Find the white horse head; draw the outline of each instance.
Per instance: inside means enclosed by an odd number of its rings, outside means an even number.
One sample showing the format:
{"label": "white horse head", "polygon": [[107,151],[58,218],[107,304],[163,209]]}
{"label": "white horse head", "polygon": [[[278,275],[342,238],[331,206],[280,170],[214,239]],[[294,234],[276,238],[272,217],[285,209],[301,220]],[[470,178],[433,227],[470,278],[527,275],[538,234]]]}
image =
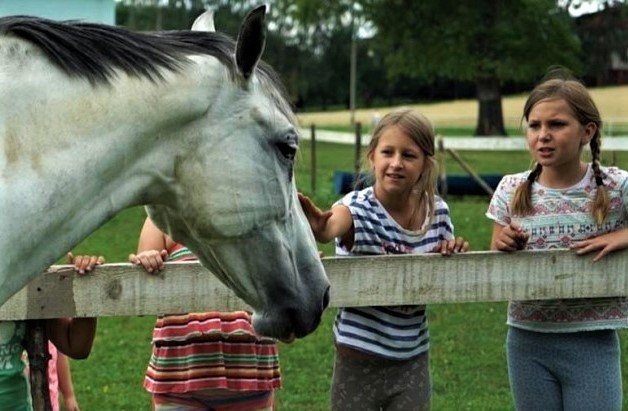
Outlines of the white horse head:
{"label": "white horse head", "polygon": [[297,200],[292,164],[300,141],[294,117],[272,70],[260,60],[264,45],[264,5],[247,14],[235,43],[222,34],[205,32],[214,28],[210,15],[195,22],[195,31],[140,34],[109,26],[18,17],[0,19],[0,234],[0,246],[9,256],[0,260],[0,305],[65,252],[123,208],[144,204],[154,222],[174,239],[188,246],[214,274],[255,310],[253,323],[259,333],[280,338],[303,337],[315,329],[328,302],[329,286],[312,235]]}

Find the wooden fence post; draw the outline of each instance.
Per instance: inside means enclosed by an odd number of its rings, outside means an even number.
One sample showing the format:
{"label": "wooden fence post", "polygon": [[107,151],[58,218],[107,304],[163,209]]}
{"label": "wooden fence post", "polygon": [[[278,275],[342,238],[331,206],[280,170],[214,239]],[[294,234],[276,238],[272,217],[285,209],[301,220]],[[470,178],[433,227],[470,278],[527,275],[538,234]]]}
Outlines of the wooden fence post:
{"label": "wooden fence post", "polygon": [[46,330],[46,320],[28,320],[26,328],[26,348],[29,364],[29,376],[31,387],[31,394],[34,411],[52,411],[49,388],[48,369],[48,362],[50,358],[48,347],[48,340]]}
{"label": "wooden fence post", "polygon": [[447,183],[447,176],[445,160],[445,153],[443,139],[441,135],[438,135],[438,156],[439,166],[440,170],[438,180],[438,186],[439,190],[438,194],[445,200],[447,199],[447,194],[448,190]]}

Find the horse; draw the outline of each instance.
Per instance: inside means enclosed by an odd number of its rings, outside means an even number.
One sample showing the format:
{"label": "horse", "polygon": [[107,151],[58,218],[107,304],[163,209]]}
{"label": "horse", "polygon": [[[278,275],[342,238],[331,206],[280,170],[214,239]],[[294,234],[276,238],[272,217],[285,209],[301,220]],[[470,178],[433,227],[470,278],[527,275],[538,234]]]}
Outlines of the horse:
{"label": "horse", "polygon": [[0,260],[0,306],[58,258],[123,209],[144,205],[150,218],[176,241],[185,244],[199,257],[199,261],[253,309],[253,327],[262,335],[284,339],[301,338],[315,330],[329,301],[329,283],[308,224],[298,202],[293,167],[300,140],[296,121],[276,72],[260,59],[264,48],[266,7],[261,6],[246,14],[236,40],[214,31],[211,16],[197,19],[195,30],[141,33],[118,27],[77,21],[55,21],[25,16],[0,17],[0,248],[5,253]]}

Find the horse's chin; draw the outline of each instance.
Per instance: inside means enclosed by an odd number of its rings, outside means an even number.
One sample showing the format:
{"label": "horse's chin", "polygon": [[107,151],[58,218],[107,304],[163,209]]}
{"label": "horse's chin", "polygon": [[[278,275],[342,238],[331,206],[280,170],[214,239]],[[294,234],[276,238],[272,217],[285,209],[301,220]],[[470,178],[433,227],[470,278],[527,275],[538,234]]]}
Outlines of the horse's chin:
{"label": "horse's chin", "polygon": [[294,313],[287,313],[283,315],[276,313],[271,314],[267,313],[262,314],[255,312],[252,317],[252,323],[253,327],[258,334],[280,340],[289,344],[298,338],[302,338],[313,332],[319,326],[321,317],[309,324],[299,321],[295,322]]}

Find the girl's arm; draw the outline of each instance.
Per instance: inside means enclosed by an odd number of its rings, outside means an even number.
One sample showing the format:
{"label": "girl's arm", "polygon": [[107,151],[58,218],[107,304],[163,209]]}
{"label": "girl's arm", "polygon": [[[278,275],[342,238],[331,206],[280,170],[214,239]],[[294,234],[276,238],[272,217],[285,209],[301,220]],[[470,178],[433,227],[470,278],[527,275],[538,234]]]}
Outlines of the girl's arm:
{"label": "girl's arm", "polygon": [[575,242],[569,248],[576,250],[577,255],[582,255],[599,250],[599,251],[592,261],[598,261],[606,255],[614,251],[628,248],[628,228],[625,228],[586,240]]}
{"label": "girl's arm", "polygon": [[299,200],[305,215],[309,223],[316,240],[322,243],[326,243],[339,236],[345,243],[352,242],[352,238],[347,238],[349,233],[352,233],[353,221],[349,208],[343,205],[335,205],[331,210],[323,211],[314,204],[311,199],[304,195],[299,193]]}
{"label": "girl's arm", "polygon": [[74,359],[83,359],[87,358],[91,350],[96,330],[97,322],[97,318],[61,318],[57,319],[50,319],[46,321],[46,328],[50,341],[57,347],[59,351]]}
{"label": "girl's arm", "polygon": [[57,363],[58,385],[65,405],[65,409],[69,411],[78,411],[79,409],[75,395],[71,376],[71,372],[68,357],[62,353],[57,353]]}

